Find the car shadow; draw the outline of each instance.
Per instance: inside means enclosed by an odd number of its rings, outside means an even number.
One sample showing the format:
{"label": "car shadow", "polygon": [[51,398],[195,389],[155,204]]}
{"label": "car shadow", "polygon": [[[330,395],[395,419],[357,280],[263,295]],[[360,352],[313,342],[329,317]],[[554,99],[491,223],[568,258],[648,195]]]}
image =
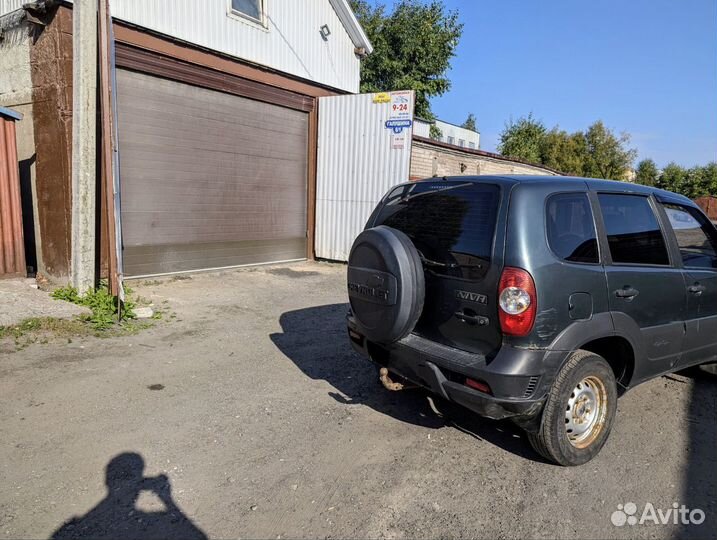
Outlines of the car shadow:
{"label": "car shadow", "polygon": [[400,421],[431,429],[438,429],[450,426],[476,438],[493,444],[519,456],[536,461],[545,462],[537,453],[533,452],[520,429],[509,421],[499,422],[485,419],[456,404],[446,402],[422,389],[415,389],[392,392],[385,389],[379,381],[377,368],[351,348],[347,334],[345,318],[349,304],[332,304],[301,309],[283,313],[280,318],[282,332],[271,334],[271,340],[305,375],[314,380],[324,380],[335,389],[328,394],[338,402],[347,405],[362,404]]}
{"label": "car shadow", "polygon": [[701,525],[681,523],[675,538],[715,538],[717,527],[717,374],[711,374],[696,366],[680,373],[692,379],[691,395],[688,410],[688,450],[687,463],[683,485],[682,500],[676,501],[692,510],[698,509],[704,512],[705,520]]}
{"label": "car shadow", "polygon": [[[209,537],[190,520],[178,507],[174,501],[171,492],[171,485],[168,476],[144,477],[144,459],[138,453],[123,453],[113,457],[106,467],[105,478],[108,495],[85,515],[69,519],[53,533],[51,539],[108,539],[145,540],[161,538],[174,538],[186,540],[205,540]],[[142,492],[154,493],[164,507],[163,511],[143,511],[136,508],[137,500]]]}

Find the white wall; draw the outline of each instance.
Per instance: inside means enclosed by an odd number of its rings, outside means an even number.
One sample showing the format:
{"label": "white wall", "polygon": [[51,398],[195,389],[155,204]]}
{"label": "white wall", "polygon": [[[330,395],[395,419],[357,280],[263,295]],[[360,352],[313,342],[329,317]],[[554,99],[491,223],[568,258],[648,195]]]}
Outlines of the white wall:
{"label": "white wall", "polygon": [[[480,145],[480,134],[476,132],[447,123],[437,119],[434,124],[442,131],[442,136],[438,140],[445,143],[449,143],[449,137],[453,137],[452,145],[460,146],[461,139],[464,143],[464,147],[470,149],[479,149]],[[414,135],[430,138],[430,128],[432,123],[417,118],[414,122]],[[471,148],[470,143],[474,143]]]}
{"label": "white wall", "polygon": [[[354,52],[354,45],[328,0],[266,0],[266,27],[230,13],[231,0],[111,0],[113,16],[176,38],[325,85],[351,92],[359,92],[359,61]],[[331,34],[325,42],[318,29],[324,24],[328,25]]]}
{"label": "white wall", "polygon": [[375,100],[376,94],[367,94],[324,97],[318,98],[319,110],[316,203],[315,252],[318,258],[346,261],[355,238],[363,229],[369,216],[382,196],[393,186],[408,180],[411,151],[412,128],[405,128],[399,136],[386,127],[386,121],[394,118],[392,99],[407,99],[405,117],[412,120],[415,97],[412,92],[390,92],[391,101]]}
{"label": "white wall", "polygon": [[[442,136],[439,140],[443,142],[460,146],[459,142],[462,140],[466,148],[476,149],[480,149],[480,137],[479,133],[444,122],[440,120],[436,120],[436,126],[442,131]],[[474,145],[474,147],[470,146],[471,141]],[[450,140],[451,136],[454,140]]]}
{"label": "white wall", "polygon": [[415,117],[413,128],[413,134],[417,136],[428,138],[430,137],[430,129],[431,123]]}
{"label": "white wall", "polygon": [[[266,7],[265,26],[230,13],[231,0],[111,0],[112,15],[118,19],[194,44],[331,87],[354,93],[358,93],[360,62],[354,52],[355,46],[328,0],[264,0]],[[29,0],[0,0],[0,14],[16,9]],[[320,34],[319,28],[325,23],[332,33],[325,42]]]}

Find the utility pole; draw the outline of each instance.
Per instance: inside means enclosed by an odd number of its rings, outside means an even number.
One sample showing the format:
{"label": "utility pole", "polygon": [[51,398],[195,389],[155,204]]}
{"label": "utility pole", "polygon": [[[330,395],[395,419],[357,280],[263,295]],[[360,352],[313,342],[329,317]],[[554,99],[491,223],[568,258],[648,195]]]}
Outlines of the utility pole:
{"label": "utility pole", "polygon": [[96,216],[96,170],[97,148],[96,131],[97,103],[97,21],[98,0],[75,0],[73,7],[73,116],[72,163],[72,245],[71,274],[72,284],[82,295],[95,286]]}

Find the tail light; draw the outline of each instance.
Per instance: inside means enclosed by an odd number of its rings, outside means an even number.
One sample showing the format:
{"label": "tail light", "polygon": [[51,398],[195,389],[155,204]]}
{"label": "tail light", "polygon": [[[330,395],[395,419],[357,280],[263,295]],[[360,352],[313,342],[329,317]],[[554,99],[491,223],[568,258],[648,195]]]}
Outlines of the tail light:
{"label": "tail light", "polygon": [[507,335],[522,337],[529,334],[533,328],[535,321],[537,309],[537,295],[534,281],[531,275],[525,270],[507,267],[503,272],[499,287],[499,315],[502,332]]}

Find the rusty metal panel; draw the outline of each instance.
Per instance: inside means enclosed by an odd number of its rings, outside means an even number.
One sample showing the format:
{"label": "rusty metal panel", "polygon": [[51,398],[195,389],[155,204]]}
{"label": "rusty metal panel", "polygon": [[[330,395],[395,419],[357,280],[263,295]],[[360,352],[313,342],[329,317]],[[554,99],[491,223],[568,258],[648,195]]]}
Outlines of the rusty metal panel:
{"label": "rusty metal panel", "polygon": [[129,276],[159,274],[306,258],[307,200],[308,114],[303,112],[134,72],[118,69],[117,73],[118,121],[121,179],[121,208],[125,274]]}
{"label": "rusty metal panel", "polygon": [[703,210],[712,221],[717,221],[717,197],[706,196],[696,199],[695,201]]}
{"label": "rusty metal panel", "polygon": [[8,109],[0,108],[0,276],[24,276],[26,272],[20,195],[19,172],[15,133],[15,121],[21,119],[20,115]]}
{"label": "rusty metal panel", "polygon": [[[355,237],[359,234],[377,203],[390,187],[408,181],[411,150],[412,126],[404,127],[399,134],[386,127],[386,121],[404,119],[413,121],[414,92],[393,92],[388,93],[318,98],[319,131],[318,140],[315,251],[318,258],[346,261]],[[394,107],[400,109],[394,114]]]}

